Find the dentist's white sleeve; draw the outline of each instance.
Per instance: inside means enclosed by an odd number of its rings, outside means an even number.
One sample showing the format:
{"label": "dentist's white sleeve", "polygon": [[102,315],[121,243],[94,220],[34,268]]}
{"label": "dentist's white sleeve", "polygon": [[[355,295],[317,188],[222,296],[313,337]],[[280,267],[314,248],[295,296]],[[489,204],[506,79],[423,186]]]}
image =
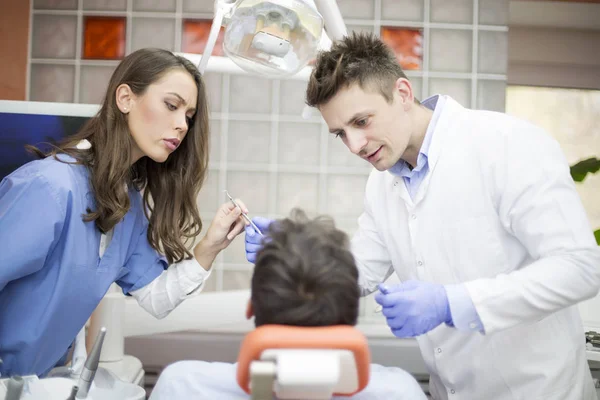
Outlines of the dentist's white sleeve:
{"label": "dentist's white sleeve", "polygon": [[197,261],[194,257],[190,260],[186,260],[170,265],[168,269],[164,270],[159,276],[147,285],[130,293],[138,302],[140,306],[155,317],[160,319],[166,316],[184,300],[193,294],[199,292],[210,275],[210,271],[206,271]]}
{"label": "dentist's white sleeve", "polygon": [[600,285],[600,248],[596,243],[584,209],[569,171],[569,166],[558,143],[539,129],[532,127],[528,130],[516,128],[504,137],[504,143],[494,148],[503,162],[497,162],[495,173],[499,217],[505,228],[519,240],[534,261],[520,269],[491,278],[473,280],[465,284],[487,334],[510,328],[518,324],[532,323],[550,314],[597,295]]}

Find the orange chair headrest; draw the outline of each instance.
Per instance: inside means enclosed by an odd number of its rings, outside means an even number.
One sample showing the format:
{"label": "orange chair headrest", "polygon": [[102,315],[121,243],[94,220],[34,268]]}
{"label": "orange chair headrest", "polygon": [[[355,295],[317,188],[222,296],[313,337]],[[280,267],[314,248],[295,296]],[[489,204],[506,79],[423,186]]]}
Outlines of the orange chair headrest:
{"label": "orange chair headrest", "polygon": [[[370,353],[366,337],[353,326],[343,325],[320,327],[304,327],[277,325],[262,325],[246,335],[242,343],[238,358],[237,375],[237,381],[239,385],[246,393],[250,394],[250,378],[249,374],[251,361],[259,360],[263,351],[270,349],[322,349],[347,350],[353,353],[358,374],[358,389],[356,393],[364,389],[369,382],[370,364]],[[335,395],[350,396],[354,393],[335,394]]]}

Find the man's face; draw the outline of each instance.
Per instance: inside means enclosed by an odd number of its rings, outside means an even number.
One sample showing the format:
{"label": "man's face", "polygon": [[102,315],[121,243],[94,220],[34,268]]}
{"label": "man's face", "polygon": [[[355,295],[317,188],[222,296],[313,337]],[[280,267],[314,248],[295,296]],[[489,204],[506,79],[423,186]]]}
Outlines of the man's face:
{"label": "man's face", "polygon": [[412,89],[406,79],[399,79],[395,85],[392,102],[388,103],[384,97],[375,89],[369,90],[363,90],[357,83],[341,90],[328,102],[319,107],[320,111],[328,126],[330,132],[341,139],[351,152],[371,163],[377,170],[382,171],[389,169],[402,157],[409,143],[413,130],[414,123],[408,111],[413,107]]}

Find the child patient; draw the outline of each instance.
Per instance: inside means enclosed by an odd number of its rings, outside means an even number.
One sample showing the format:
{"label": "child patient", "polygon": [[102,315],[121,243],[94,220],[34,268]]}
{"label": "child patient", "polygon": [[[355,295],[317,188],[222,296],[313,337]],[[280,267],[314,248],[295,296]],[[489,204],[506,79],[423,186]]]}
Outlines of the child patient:
{"label": "child patient", "polygon": [[[358,272],[349,248],[349,240],[345,233],[335,228],[333,221],[325,217],[309,220],[301,210],[293,210],[290,218],[280,220],[271,225],[266,244],[257,255],[251,286],[251,298],[248,305],[248,316],[254,315],[256,326],[271,324],[307,326],[356,325],[358,316],[359,300]],[[238,385],[236,379],[236,364],[198,361],[180,361],[169,366],[161,373],[149,400],[208,399],[247,399],[251,398]],[[359,400],[372,399],[424,400],[426,397],[413,377],[402,369],[372,364],[369,384],[363,391],[351,397],[339,397]]]}

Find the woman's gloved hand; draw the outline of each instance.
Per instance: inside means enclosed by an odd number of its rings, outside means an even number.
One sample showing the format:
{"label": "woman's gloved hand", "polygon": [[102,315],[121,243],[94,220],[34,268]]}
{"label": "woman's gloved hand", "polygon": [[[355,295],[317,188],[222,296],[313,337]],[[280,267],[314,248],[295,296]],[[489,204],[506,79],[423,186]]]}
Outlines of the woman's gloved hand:
{"label": "woman's gloved hand", "polygon": [[[247,225],[245,229],[246,232],[245,237],[245,243],[246,257],[249,262],[254,263],[256,259],[256,253],[262,248],[264,236],[261,235],[257,232],[254,229],[251,225]],[[270,225],[274,220],[272,219],[261,217],[255,217],[251,219],[255,225],[260,229],[265,235]]]}
{"label": "woman's gloved hand", "polygon": [[452,324],[452,319],[446,291],[443,285],[429,282],[412,280],[398,285],[388,286],[383,284],[379,285],[380,291],[375,297],[376,302],[382,306],[382,313],[386,317],[387,323],[396,337],[414,337],[428,332],[443,323]]}

